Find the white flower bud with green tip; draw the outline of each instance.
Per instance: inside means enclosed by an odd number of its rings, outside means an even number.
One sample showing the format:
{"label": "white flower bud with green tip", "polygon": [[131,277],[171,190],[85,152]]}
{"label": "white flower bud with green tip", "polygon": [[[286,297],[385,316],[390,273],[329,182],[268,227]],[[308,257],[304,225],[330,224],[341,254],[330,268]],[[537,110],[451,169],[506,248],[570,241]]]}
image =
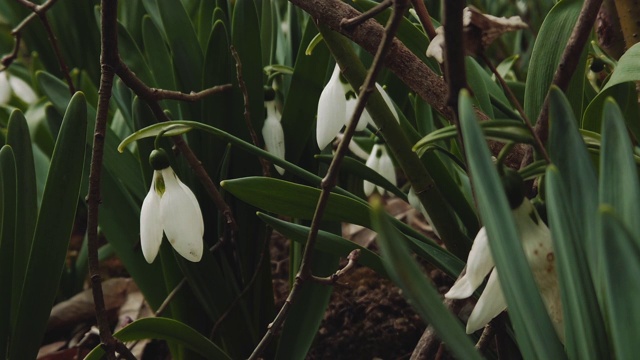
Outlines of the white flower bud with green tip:
{"label": "white flower bud with green tip", "polygon": [[163,230],[173,248],[182,256],[188,260],[194,262],[200,261],[203,253],[203,239],[204,227],[202,214],[197,199],[191,190],[181,182],[169,164],[168,158],[164,150],[159,149],[152,152],[150,156],[150,162],[154,170],[153,178],[150,191],[145,198],[142,205],[140,219],[140,232],[142,252],[147,262],[152,263],[156,257],[162,241]]}
{"label": "white flower bud with green tip", "polygon": [[[285,142],[283,129],[281,123],[281,116],[276,107],[275,99],[264,102],[267,111],[267,115],[262,129],[262,133],[265,145],[267,151],[277,157],[283,159],[285,158]],[[280,175],[284,174],[285,170],[275,164],[276,169]]]}
{"label": "white flower bud with green tip", "polygon": [[[526,198],[512,211],[520,240],[542,298],[559,338],[564,342],[563,316],[557,274],[554,261],[554,253],[550,230],[546,226],[529,200]],[[477,234],[468,257],[466,272],[444,296],[448,299],[463,299],[469,297],[482,283],[487,274],[491,273],[487,284],[468,320],[466,329],[467,333],[472,333],[483,327],[491,320],[507,308],[506,302],[501,287],[490,249],[490,243],[484,226]]]}
{"label": "white flower bud with green tip", "polygon": [[[366,166],[372,169],[384,177],[390,182],[395,185],[397,182],[394,165],[391,159],[384,144],[374,144],[370,155],[366,162]],[[365,195],[369,196],[373,193],[374,189],[378,191],[379,194],[383,195],[386,191],[383,187],[377,186],[370,182],[365,180],[363,183]]]}

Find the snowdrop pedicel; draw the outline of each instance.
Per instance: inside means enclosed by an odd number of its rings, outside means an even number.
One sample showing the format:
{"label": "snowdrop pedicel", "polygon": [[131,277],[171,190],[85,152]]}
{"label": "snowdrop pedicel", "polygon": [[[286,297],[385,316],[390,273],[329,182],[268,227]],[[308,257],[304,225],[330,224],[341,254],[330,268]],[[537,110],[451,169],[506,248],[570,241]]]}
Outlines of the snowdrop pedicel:
{"label": "snowdrop pedicel", "polygon": [[204,225],[201,210],[194,194],[177,176],[171,167],[166,152],[160,148],[152,151],[149,161],[154,170],[152,184],[149,192],[143,201],[140,219],[140,233],[142,252],[147,262],[152,263],[156,257],[159,250],[164,232],[173,248],[182,256],[188,260],[194,262],[200,261],[203,253],[203,241]]}

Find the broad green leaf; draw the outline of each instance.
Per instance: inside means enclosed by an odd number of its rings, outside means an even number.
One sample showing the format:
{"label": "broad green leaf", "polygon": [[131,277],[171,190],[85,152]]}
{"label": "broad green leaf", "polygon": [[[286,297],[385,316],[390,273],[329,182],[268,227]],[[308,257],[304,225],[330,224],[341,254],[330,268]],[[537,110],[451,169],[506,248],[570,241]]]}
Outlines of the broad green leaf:
{"label": "broad green leaf", "polygon": [[578,359],[599,359],[606,358],[610,353],[607,342],[607,337],[595,287],[588,265],[583,241],[579,236],[578,224],[575,214],[570,210],[568,194],[557,168],[551,164],[546,173],[547,208],[549,223],[554,243],[554,250],[562,300],[565,335],[565,345],[569,358]]}
{"label": "broad green leaf", "polygon": [[550,126],[549,140],[548,144],[549,154],[554,165],[558,168],[564,189],[568,192],[564,198],[569,200],[569,207],[574,214],[579,238],[583,242],[592,276],[596,278],[597,253],[592,245],[594,240],[593,236],[596,232],[596,223],[597,195],[596,191],[598,187],[593,166],[582,137],[578,129],[570,106],[566,98],[559,89],[553,87],[550,91],[550,112],[549,116]]}
{"label": "broad green leaf", "polygon": [[35,358],[44,333],[50,309],[54,301],[65,262],[67,249],[74,222],[79,196],[86,147],[84,141],[87,129],[86,102],[83,93],[76,93],[70,102],[64,117],[52,158],[42,203],[35,230],[24,283],[22,288],[10,353],[10,358]]}
{"label": "broad green leaf", "polygon": [[[520,143],[524,143],[533,144],[533,139],[529,131],[523,123],[515,120],[491,120],[478,123],[486,138],[499,141],[510,141]],[[424,137],[413,146],[413,150],[417,152],[419,156],[423,155],[430,145],[442,140],[449,140],[457,137],[457,131],[455,125],[450,125],[434,131]]]}
{"label": "broad green leaf", "polygon": [[461,359],[481,359],[469,338],[465,333],[460,323],[445,307],[442,303],[441,296],[427,278],[410,254],[403,242],[397,240],[402,236],[385,217],[384,209],[378,199],[372,202],[371,220],[374,226],[374,230],[378,233],[377,242],[380,247],[384,265],[390,277],[402,290],[404,296],[408,298],[423,320],[435,328],[438,335],[447,345],[447,349]]}
{"label": "broad green leaf", "polygon": [[[11,146],[16,165],[16,205],[15,218],[16,222],[15,226],[13,278],[13,283],[20,288],[25,280],[29,255],[33,240],[33,236],[37,218],[37,189],[35,169],[32,145],[25,117],[19,110],[14,110],[9,119],[7,138],[7,145]],[[16,325],[16,310],[20,299],[20,290],[11,293],[13,311],[12,315],[12,325]]]}
{"label": "broad green leaf", "polygon": [[640,321],[640,309],[636,306],[628,306],[634,304],[635,294],[640,293],[640,284],[637,280],[636,274],[640,273],[640,250],[638,246],[637,239],[623,223],[614,209],[606,205],[601,205],[599,211],[602,223],[602,232],[599,237],[598,249],[602,254],[602,270],[599,275],[602,279],[602,305],[613,347],[613,352],[619,359],[633,359],[640,350],[640,343],[637,339],[635,329],[636,324]]}
{"label": "broad green leaf", "polygon": [[491,119],[495,118],[488,88],[488,83],[494,84],[486,73],[474,59],[470,57],[465,57],[465,64],[467,79],[468,83],[478,102],[479,108]]}
{"label": "broad green leaf", "polygon": [[[387,273],[379,256],[373,252],[355,243],[334,234],[321,230],[318,234],[316,245],[316,249],[326,252],[332,253],[337,256],[345,257],[353,250],[359,249],[360,253],[358,263],[368,267],[385,277],[388,277]],[[258,217],[286,237],[302,244],[306,244],[308,237],[309,227],[299,225],[281,220],[263,213],[257,213]]]}
{"label": "broad green leaf", "polygon": [[500,275],[500,283],[505,297],[520,349],[525,358],[566,359],[562,345],[556,335],[537,288],[520,242],[513,240],[520,238],[500,179],[491,159],[491,155],[473,110],[472,101],[467,91],[463,90],[460,94],[460,121],[462,129],[465,149],[481,218],[487,230],[492,255]]}
{"label": "broad green leaf", "polygon": [[599,199],[600,204],[610,205],[616,212],[625,225],[633,233],[637,245],[640,245],[640,230],[637,225],[637,216],[640,212],[640,187],[637,168],[632,152],[633,148],[619,108],[615,102],[610,99],[605,102],[603,117],[602,144],[600,164]]}
{"label": "broad green leaf", "polygon": [[[14,155],[11,146],[5,145],[0,150],[0,288],[5,289],[12,294],[20,292],[22,283],[13,283],[15,234],[16,229],[17,199],[16,167]],[[0,296],[0,352],[6,355],[9,338],[9,334],[12,332],[13,322],[11,319],[12,309],[14,309],[11,296]]]}
{"label": "broad green leaf", "polygon": [[601,90],[603,91],[613,86],[626,82],[639,81],[640,79],[640,43],[637,43],[632,46],[621,56],[615,69],[605,86]]}
{"label": "broad green leaf", "polygon": [[[524,109],[527,116],[531,121],[535,122],[542,107],[554,74],[566,44],[577,20],[583,2],[578,0],[565,0],[557,3],[546,16],[535,42],[528,70],[525,94]],[[582,69],[577,69],[574,78],[578,77],[585,78]]]}
{"label": "broad green leaf", "polygon": [[[158,317],[156,318],[144,318],[133,322],[114,334],[116,338],[124,342],[141,340],[146,339],[159,339],[183,345],[193,350],[205,358],[213,360],[224,360],[231,359],[225,352],[212,342],[192,328],[180,322],[167,318]],[[85,358],[85,360],[97,360],[102,359],[105,354],[104,349],[100,346],[96,346]]]}

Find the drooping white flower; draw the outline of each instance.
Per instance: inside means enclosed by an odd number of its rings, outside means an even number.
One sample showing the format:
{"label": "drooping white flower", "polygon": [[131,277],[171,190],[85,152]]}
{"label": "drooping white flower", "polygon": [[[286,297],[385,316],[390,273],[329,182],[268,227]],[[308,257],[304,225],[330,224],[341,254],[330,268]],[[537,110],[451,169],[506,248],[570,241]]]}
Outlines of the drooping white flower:
{"label": "drooping white flower", "polygon": [[154,150],[150,157],[150,161],[155,169],[150,191],[145,198],[142,205],[140,219],[140,232],[142,252],[147,262],[152,263],[156,257],[162,241],[163,230],[173,248],[182,256],[188,260],[194,262],[200,261],[203,253],[203,239],[204,227],[202,214],[197,199],[191,190],[183,183],[179,179],[169,164],[166,154],[163,150]]}
{"label": "drooping white flower", "polygon": [[[397,183],[395,169],[391,159],[384,144],[374,144],[370,155],[366,162],[366,166],[372,169],[381,175],[394,185]],[[370,196],[373,192],[375,188],[381,195],[387,191],[382,187],[365,180],[363,183],[365,195]]]}
{"label": "drooping white flower", "polygon": [[[546,226],[529,200],[525,198],[519,206],[513,210],[516,227],[528,262],[544,303],[560,339],[564,342],[563,318],[557,274],[554,261],[554,253],[550,230]],[[490,243],[484,226],[477,234],[468,257],[466,272],[445,295],[446,298],[457,299],[463,299],[469,297],[482,283],[486,276],[490,273],[488,282],[468,320],[466,329],[467,333],[472,333],[483,327],[492,319],[506,309],[507,305],[500,285],[498,272],[495,268],[490,249]]]}
{"label": "drooping white flower", "polygon": [[[271,100],[269,101],[265,101],[265,106],[267,110],[267,115],[262,129],[262,133],[265,143],[266,150],[270,153],[282,159],[285,159],[285,142],[283,129],[281,123],[281,115],[278,111],[276,105],[275,100]],[[284,174],[285,170],[275,164],[276,169],[280,175]]]}
{"label": "drooping white flower", "polygon": [[[341,130],[343,125],[347,125],[354,113],[357,102],[357,97],[352,87],[348,84],[343,83],[340,79],[340,69],[337,63],[329,81],[323,90],[319,98],[316,131],[317,142],[320,149],[324,149],[335,137],[337,133]],[[356,131],[361,131],[365,129],[368,124],[375,125],[366,108],[360,118],[356,127]],[[380,85],[376,83],[376,87],[391,110],[397,121],[399,117],[391,99],[384,89]]]}
{"label": "drooping white flower", "polygon": [[12,94],[14,94],[25,103],[30,104],[35,102],[38,98],[31,86],[19,77],[10,75],[7,71],[2,71],[0,74],[0,104],[5,104],[9,102]]}

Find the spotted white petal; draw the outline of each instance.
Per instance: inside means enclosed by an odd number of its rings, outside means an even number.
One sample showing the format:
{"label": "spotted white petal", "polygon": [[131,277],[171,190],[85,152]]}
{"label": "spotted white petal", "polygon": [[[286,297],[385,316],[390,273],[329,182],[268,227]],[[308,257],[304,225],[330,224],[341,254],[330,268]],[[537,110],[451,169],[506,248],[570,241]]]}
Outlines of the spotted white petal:
{"label": "spotted white petal", "polygon": [[20,78],[15,76],[9,76],[8,79],[12,89],[16,96],[26,103],[29,104],[33,103],[37,100],[37,96],[33,90],[30,85]]}
{"label": "spotted white petal", "polygon": [[318,104],[318,108],[316,130],[316,136],[319,149],[324,149],[335,137],[345,123],[346,111],[346,101],[344,88],[339,78],[340,70],[337,64],[329,81],[321,93]]}
{"label": "spotted white petal", "polygon": [[179,254],[188,260],[194,262],[200,261],[203,251],[203,239],[204,227],[202,215],[197,200],[191,190],[179,180],[173,170],[170,167],[161,171],[165,184],[165,191],[161,199],[160,208],[160,215],[166,236],[173,247]]}
{"label": "spotted white petal", "polygon": [[140,215],[140,238],[142,251],[146,261],[152,263],[156,257],[162,241],[163,229],[162,223],[160,217],[160,203],[161,199],[159,194],[155,191],[156,181],[156,177],[161,177],[160,172],[154,171],[153,178],[150,191],[146,196],[143,202]]}
{"label": "spotted white petal", "polygon": [[[378,162],[378,172],[385,178],[394,185],[397,184],[395,169],[392,162],[391,158],[388,153],[385,145],[380,145],[380,156]],[[380,194],[383,194],[387,191],[382,187],[377,185],[377,189]]]}
{"label": "spotted white petal", "polygon": [[6,104],[10,101],[11,95],[11,87],[8,80],[6,71],[2,71],[1,73],[0,71],[0,104]]}
{"label": "spotted white petal", "polygon": [[466,332],[470,334],[485,326],[489,321],[498,315],[507,308],[507,305],[503,294],[501,288],[498,276],[498,272],[494,269],[491,274],[485,288],[467,322]]}
{"label": "spotted white petal", "polygon": [[478,233],[474,241],[468,257],[465,275],[458,279],[454,285],[445,295],[446,298],[457,299],[463,299],[472,295],[473,291],[478,288],[486,276],[494,266],[494,264],[490,250],[487,233],[485,227],[482,227]]}
{"label": "spotted white petal", "polygon": [[[275,101],[266,101],[265,105],[267,109],[267,115],[262,129],[262,133],[265,143],[266,150],[272,154],[282,159],[285,159],[285,145],[284,134],[279,115],[277,111]],[[284,169],[278,166],[275,166],[276,170],[282,175],[285,173]]]}

